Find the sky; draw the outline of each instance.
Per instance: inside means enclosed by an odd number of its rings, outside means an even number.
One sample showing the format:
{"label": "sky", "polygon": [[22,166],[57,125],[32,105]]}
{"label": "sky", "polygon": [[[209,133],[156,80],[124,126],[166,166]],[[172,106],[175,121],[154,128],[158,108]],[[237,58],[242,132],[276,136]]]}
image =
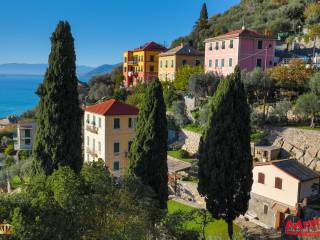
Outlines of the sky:
{"label": "sky", "polygon": [[74,38],[78,65],[98,66],[104,64],[113,64],[121,62],[123,51],[137,47],[146,42],[155,41],[170,46],[171,41],[180,36],[188,35],[199,15],[202,4],[206,2],[209,16],[223,12],[241,0],[145,0],[0,0],[0,64],[7,63],[46,63],[50,49],[50,36],[59,20],[67,20],[71,25]]}

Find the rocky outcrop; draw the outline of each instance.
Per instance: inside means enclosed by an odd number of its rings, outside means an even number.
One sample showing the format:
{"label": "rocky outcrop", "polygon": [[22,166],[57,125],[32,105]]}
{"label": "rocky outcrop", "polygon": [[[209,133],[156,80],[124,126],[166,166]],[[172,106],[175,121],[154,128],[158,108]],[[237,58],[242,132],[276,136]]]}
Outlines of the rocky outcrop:
{"label": "rocky outcrop", "polygon": [[320,131],[312,130],[307,130],[295,128],[274,128],[269,131],[267,138],[273,145],[277,145],[283,149],[282,156],[284,157],[287,155],[291,156],[295,158],[300,162],[314,170],[320,171]]}
{"label": "rocky outcrop", "polygon": [[182,149],[183,149],[192,154],[196,154],[198,151],[201,135],[201,134],[190,131],[184,129],[183,128],[179,134],[179,142],[183,142],[183,144]]}

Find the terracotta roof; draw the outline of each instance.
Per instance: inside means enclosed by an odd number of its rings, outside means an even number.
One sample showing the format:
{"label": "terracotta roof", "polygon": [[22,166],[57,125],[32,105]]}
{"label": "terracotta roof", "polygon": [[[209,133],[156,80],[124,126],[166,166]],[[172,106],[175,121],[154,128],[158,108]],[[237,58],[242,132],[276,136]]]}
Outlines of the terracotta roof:
{"label": "terracotta roof", "polygon": [[181,45],[174,48],[170,49],[167,51],[159,54],[159,56],[168,56],[175,55],[192,56],[204,56],[204,53],[199,51],[193,47],[188,45]]}
{"label": "terracotta roof", "polygon": [[152,41],[150,42],[148,42],[143,45],[139,47],[134,49],[134,51],[146,50],[155,51],[165,51],[168,49],[163,46],[159,44]]}
{"label": "terracotta roof", "polygon": [[275,39],[274,37],[268,36],[257,32],[252,30],[246,29],[239,29],[237,30],[231,31],[221,35],[211,38],[206,39],[205,42],[212,40],[219,39],[227,38],[232,37],[244,37],[251,38],[268,39]]}
{"label": "terracotta roof", "polygon": [[317,178],[320,178],[320,174],[312,170],[294,159],[285,159],[281,160],[277,160],[260,163],[256,163],[255,166],[273,165],[278,168],[285,172],[291,176],[301,181],[305,181]]}
{"label": "terracotta roof", "polygon": [[126,104],[120,101],[114,99],[110,99],[101,103],[85,107],[84,109],[85,111],[94,113],[106,116],[119,115],[137,115],[139,111],[136,107]]}

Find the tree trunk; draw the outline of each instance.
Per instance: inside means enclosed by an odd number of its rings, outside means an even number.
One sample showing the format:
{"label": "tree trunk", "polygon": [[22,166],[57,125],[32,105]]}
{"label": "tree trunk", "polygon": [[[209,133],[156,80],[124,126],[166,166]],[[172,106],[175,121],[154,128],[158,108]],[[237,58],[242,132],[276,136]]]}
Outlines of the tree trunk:
{"label": "tree trunk", "polygon": [[233,223],[232,219],[228,219],[228,223],[227,221],[228,227],[228,232],[229,240],[232,240],[233,238]]}
{"label": "tree trunk", "polygon": [[10,193],[11,193],[11,187],[9,174],[7,169],[7,192]]}
{"label": "tree trunk", "polygon": [[310,127],[313,128],[315,127],[314,118],[314,116],[312,116],[311,119]]}

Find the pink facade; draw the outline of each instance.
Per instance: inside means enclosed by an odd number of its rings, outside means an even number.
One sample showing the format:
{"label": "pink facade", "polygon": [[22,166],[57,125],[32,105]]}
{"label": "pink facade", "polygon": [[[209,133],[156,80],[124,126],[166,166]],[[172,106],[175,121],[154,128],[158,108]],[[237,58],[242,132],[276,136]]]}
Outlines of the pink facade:
{"label": "pink facade", "polygon": [[241,70],[246,70],[250,71],[256,67],[260,67],[264,69],[269,68],[274,66],[275,43],[275,39],[246,29],[241,29],[219,36],[205,40],[205,72],[214,72],[220,75],[226,76],[234,71],[235,66],[239,64]]}

